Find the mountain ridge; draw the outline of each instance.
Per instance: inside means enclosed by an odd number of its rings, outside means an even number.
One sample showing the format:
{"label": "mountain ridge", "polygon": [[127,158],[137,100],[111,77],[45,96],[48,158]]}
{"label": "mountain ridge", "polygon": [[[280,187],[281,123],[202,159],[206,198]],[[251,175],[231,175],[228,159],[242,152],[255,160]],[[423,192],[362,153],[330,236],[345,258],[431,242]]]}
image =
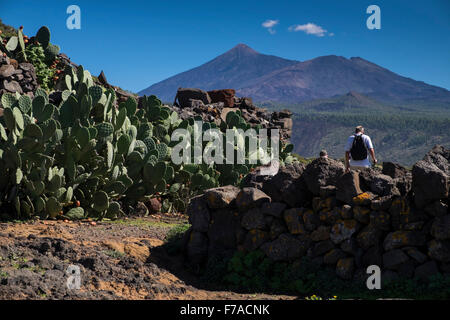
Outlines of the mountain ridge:
{"label": "mountain ridge", "polygon": [[335,55],[326,55],[303,61],[285,59],[280,57],[260,53],[241,42],[228,51],[201,65],[168,78],[140,91],[140,95],[147,95],[154,94],[160,97],[165,101],[172,101],[179,87],[194,87],[206,90],[225,88],[235,88],[238,95],[251,97],[257,102],[271,101],[291,103],[300,103],[317,99],[327,98],[353,91],[361,93],[386,103],[410,103],[414,101],[427,102],[431,100],[450,104],[450,90],[399,75],[379,65],[360,57],[347,58]]}
{"label": "mountain ridge", "polygon": [[145,95],[154,94],[166,101],[172,101],[179,87],[194,87],[209,90],[221,88],[237,88],[247,86],[251,80],[273,71],[298,62],[298,61],[285,59],[270,55],[261,54],[244,44],[238,44],[233,48],[211,60],[199,66],[183,72],[157,83],[139,92],[138,95]]}

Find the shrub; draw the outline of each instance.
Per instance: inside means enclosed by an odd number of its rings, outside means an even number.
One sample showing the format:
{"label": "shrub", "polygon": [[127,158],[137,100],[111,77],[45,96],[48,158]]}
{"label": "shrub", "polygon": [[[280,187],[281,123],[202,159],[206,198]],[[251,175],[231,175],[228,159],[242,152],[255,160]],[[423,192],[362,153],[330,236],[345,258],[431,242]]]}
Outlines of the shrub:
{"label": "shrub", "polygon": [[319,300],[323,299],[332,300],[337,298],[344,299],[410,298],[415,299],[448,299],[450,295],[450,275],[438,275],[431,277],[429,281],[423,281],[416,279],[400,279],[390,282],[382,283],[382,290],[371,290],[367,289],[365,282],[349,282],[336,277],[334,270],[318,266],[306,257],[289,263],[285,262],[274,262],[269,259],[260,251],[248,252],[250,253],[236,252],[231,259],[221,262],[219,268],[216,260],[206,267],[205,274],[214,274],[214,277],[208,277],[208,282],[213,280],[217,284],[227,289],[244,292],[262,292],[298,295],[310,300]]}
{"label": "shrub", "polygon": [[181,252],[183,248],[183,238],[185,234],[189,229],[190,228],[190,224],[180,224],[170,229],[166,236],[164,240],[166,245],[165,246],[169,254],[173,255],[177,254]]}
{"label": "shrub", "polygon": [[33,64],[36,74],[38,83],[40,84],[43,89],[48,90],[53,87],[54,81],[54,77],[56,73],[56,69],[51,69],[49,65],[45,62],[46,58],[44,53],[44,49],[39,45],[38,45],[27,48],[27,57],[29,62]]}

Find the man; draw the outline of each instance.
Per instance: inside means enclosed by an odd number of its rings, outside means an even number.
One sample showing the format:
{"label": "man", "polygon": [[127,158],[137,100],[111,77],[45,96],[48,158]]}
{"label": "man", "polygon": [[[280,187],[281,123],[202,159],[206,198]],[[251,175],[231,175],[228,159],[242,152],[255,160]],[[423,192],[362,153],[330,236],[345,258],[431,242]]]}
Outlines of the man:
{"label": "man", "polygon": [[352,169],[364,169],[370,167],[369,152],[374,164],[378,163],[377,161],[371,139],[370,137],[364,134],[364,128],[361,126],[357,126],[355,129],[355,134],[349,137],[345,149],[345,162],[346,172],[348,172]]}
{"label": "man", "polygon": [[328,154],[326,150],[324,149],[322,150],[321,150],[319,154],[320,158],[328,158]]}

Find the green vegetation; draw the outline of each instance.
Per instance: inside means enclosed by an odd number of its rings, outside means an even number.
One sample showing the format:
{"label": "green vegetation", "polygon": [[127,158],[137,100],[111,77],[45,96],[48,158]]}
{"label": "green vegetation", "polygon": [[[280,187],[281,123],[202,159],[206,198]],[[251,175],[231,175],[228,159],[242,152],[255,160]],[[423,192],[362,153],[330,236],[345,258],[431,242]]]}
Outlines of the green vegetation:
{"label": "green vegetation", "polygon": [[27,55],[29,60],[35,67],[36,74],[38,81],[41,85],[42,88],[48,90],[52,83],[53,78],[55,74],[55,70],[49,68],[45,62],[45,56],[43,48],[40,46],[34,46],[34,47],[27,49],[28,54]]}
{"label": "green vegetation", "polygon": [[173,241],[182,238],[186,231],[190,228],[190,224],[178,224],[170,230],[167,234],[165,240],[167,242]]}
{"label": "green vegetation", "polygon": [[35,37],[36,41],[30,45],[26,47],[25,54],[26,52],[25,59],[34,65],[38,81],[42,88],[49,91],[54,85],[56,80],[58,80],[58,74],[62,71],[57,69],[58,62],[57,55],[59,54],[60,48],[56,45],[51,44],[50,41],[51,34],[48,28],[44,26],[39,29]]}
{"label": "green vegetation", "polygon": [[267,103],[265,106],[273,110],[287,108],[294,112],[292,140],[296,147],[294,151],[304,157],[317,157],[321,149],[326,149],[332,158],[342,158],[344,154],[344,149],[347,139],[353,132],[356,125],[363,125],[366,129],[366,133],[371,136],[379,161],[391,161],[410,166],[420,159],[436,144],[450,145],[450,107],[444,103],[428,105],[422,101],[401,106],[384,104],[359,94],[353,93],[329,99],[320,99],[296,105],[287,105],[272,103]]}
{"label": "green vegetation", "polygon": [[103,222],[114,224],[118,224],[128,226],[136,226],[144,228],[148,228],[152,227],[153,228],[170,229],[175,227],[179,225],[175,223],[169,223],[151,220],[139,218],[134,218],[132,219],[124,219],[110,220],[106,220]]}
{"label": "green vegetation", "polygon": [[347,138],[353,133],[355,124],[363,124],[366,129],[366,133],[371,137],[374,144],[377,157],[380,162],[385,161],[397,162],[406,166],[410,166],[421,159],[435,144],[450,145],[450,116],[445,117],[423,116],[398,116],[382,115],[371,118],[367,115],[325,114],[304,114],[294,116],[294,126],[292,140],[296,146],[295,152],[307,157],[317,157],[321,149],[326,149],[331,157],[342,159]]}
{"label": "green vegetation", "polygon": [[412,129],[425,133],[446,134],[450,125],[450,113],[445,117],[439,113],[426,115],[422,114],[417,114],[408,112],[393,114],[344,113],[338,112],[309,113],[305,112],[305,113],[298,114],[298,119],[302,119],[304,121],[318,121],[326,123],[329,122],[343,126],[345,126],[351,123],[364,123],[366,128],[375,128],[378,130],[398,130],[402,131]]}
{"label": "green vegetation", "polygon": [[316,158],[306,158],[299,155],[295,153],[292,153],[292,157],[294,157],[298,162],[306,165],[313,161]]}
{"label": "green vegetation", "polygon": [[[60,49],[57,45],[53,45],[50,41],[51,34],[48,28],[44,26],[38,30],[37,34],[33,37],[33,41],[23,34],[23,30],[21,27],[18,31],[5,28],[9,32],[0,34],[0,51],[9,57],[21,62],[30,62],[34,66],[38,82],[42,88],[48,91],[53,88],[59,77],[57,76],[62,72],[58,68],[63,67],[57,59]],[[0,30],[2,26],[0,23]]]}
{"label": "green vegetation", "polygon": [[[0,99],[4,108],[4,115],[0,120],[0,170],[4,173],[0,178],[0,206],[13,213],[14,219],[25,219],[35,216],[46,218],[80,219],[88,217],[116,219],[135,206],[138,201],[145,202],[156,196],[162,203],[162,212],[183,212],[190,198],[205,189],[229,184],[238,185],[242,179],[256,164],[251,164],[248,148],[249,138],[243,142],[247,144],[244,165],[185,164],[175,165],[171,160],[171,150],[179,141],[171,141],[171,133],[177,129],[186,129],[191,135],[190,146],[194,145],[194,123],[199,117],[182,120],[155,96],[144,96],[141,101],[143,107],[138,109],[138,102],[132,96],[125,102],[117,103],[115,90],[94,84],[91,74],[81,66],[75,69],[68,65],[61,76],[62,100],[58,106],[50,103],[49,94],[41,88],[36,90],[34,100],[25,95],[5,93]],[[50,43],[50,31],[45,27],[41,27],[35,36],[36,42],[25,50],[22,45],[10,48],[8,53],[24,60],[31,59],[40,74],[42,87],[52,88],[50,80],[59,48]],[[222,122],[219,129],[223,132],[227,129],[246,130],[251,127],[239,111],[228,113],[226,122]],[[281,160],[287,163],[295,160],[290,154],[294,146],[288,144],[280,146]],[[203,123],[202,132],[218,127],[216,123]],[[212,142],[204,141],[202,147],[205,153],[212,146]],[[190,148],[193,161],[195,163],[194,148]],[[23,36],[19,29],[18,40]]]}
{"label": "green vegetation", "polygon": [[119,259],[125,256],[125,254],[119,251],[115,250],[106,250],[102,252],[106,253],[105,254],[113,258]]}
{"label": "green vegetation", "polygon": [[43,290],[39,288],[38,290],[38,294],[41,298],[45,299],[47,296],[47,295]]}
{"label": "green vegetation", "polygon": [[184,238],[186,231],[192,226],[189,224],[179,224],[172,228],[167,234],[164,240],[165,242],[165,247],[168,253],[172,255],[180,253],[183,249],[183,236]]}
{"label": "green vegetation", "polygon": [[[37,273],[44,274],[46,270],[40,266],[36,265],[29,266],[25,264],[30,261],[29,260],[29,259],[22,256],[19,256],[15,254],[10,254],[7,259],[10,263],[12,268],[17,270],[22,269],[26,269]],[[5,278],[9,275],[5,272],[1,272],[1,269],[0,271],[0,280],[1,278]],[[5,259],[1,258],[0,256],[0,261]]]}
{"label": "green vegetation", "polygon": [[[314,301],[319,300],[325,300],[322,297],[314,295],[310,296],[305,297],[305,300],[310,300]],[[333,296],[333,297],[325,299],[326,300],[337,300],[337,296]]]}
{"label": "green vegetation", "polygon": [[9,275],[8,274],[8,273],[4,271],[0,271],[0,280],[5,279],[7,279]]}
{"label": "green vegetation", "polygon": [[383,282],[381,290],[367,290],[365,278],[360,281],[348,282],[336,277],[334,270],[323,266],[319,267],[306,257],[291,263],[283,262],[274,262],[265,256],[260,250],[248,253],[238,252],[230,259],[211,259],[204,271],[204,281],[218,285],[229,290],[252,292],[262,292],[278,294],[294,294],[311,300],[330,299],[366,299],[389,298],[434,299],[450,299],[450,277],[441,275],[430,277],[429,281],[423,281],[415,279],[400,279],[389,282]]}

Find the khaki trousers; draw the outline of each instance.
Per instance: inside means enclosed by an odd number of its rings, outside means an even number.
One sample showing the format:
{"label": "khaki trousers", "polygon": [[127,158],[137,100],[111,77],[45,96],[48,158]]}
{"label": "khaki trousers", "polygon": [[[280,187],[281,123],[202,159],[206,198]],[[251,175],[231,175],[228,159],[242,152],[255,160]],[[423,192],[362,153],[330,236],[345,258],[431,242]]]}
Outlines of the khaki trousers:
{"label": "khaki trousers", "polygon": [[351,169],[358,171],[361,171],[369,168],[369,166],[350,166],[350,170]]}

